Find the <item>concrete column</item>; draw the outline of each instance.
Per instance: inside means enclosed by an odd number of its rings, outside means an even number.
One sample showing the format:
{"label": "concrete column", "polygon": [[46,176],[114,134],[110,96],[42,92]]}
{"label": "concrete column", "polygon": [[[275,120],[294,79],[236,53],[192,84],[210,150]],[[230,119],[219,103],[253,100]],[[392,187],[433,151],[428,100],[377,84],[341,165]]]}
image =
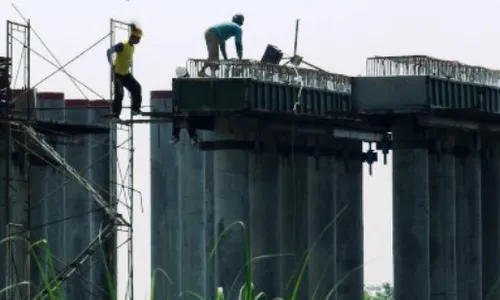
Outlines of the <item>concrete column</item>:
{"label": "concrete column", "polygon": [[[179,194],[180,214],[179,216],[181,228],[180,233],[181,238],[180,261],[181,266],[180,270],[181,288],[181,292],[187,291],[196,293],[202,295],[206,295],[207,291],[214,289],[214,286],[207,286],[207,260],[210,252],[207,252],[207,243],[213,247],[215,241],[211,240],[207,240],[207,228],[213,228],[213,222],[207,222],[207,208],[205,194],[206,187],[205,182],[206,173],[213,172],[213,170],[205,170],[204,153],[197,148],[191,145],[187,132],[182,130],[180,142],[175,146],[178,150],[179,171]],[[170,139],[169,134],[163,139]],[[201,138],[202,132],[199,132]]]}
{"label": "concrete column", "polygon": [[[280,243],[280,253],[286,256],[280,257],[280,287],[282,290],[281,294],[285,299],[290,298],[294,289],[298,288],[297,299],[308,299],[308,271],[307,265],[304,273],[300,273],[305,262],[305,252],[309,249],[308,208],[308,156],[297,153],[290,153],[282,162],[279,172],[279,221]],[[306,145],[307,141],[305,137],[301,135],[294,135],[293,144],[298,145]],[[290,140],[290,145],[292,145],[292,140]],[[302,276],[299,281],[299,275]]]}
{"label": "concrete column", "polygon": [[479,154],[476,150],[477,145],[477,141],[471,136],[463,134],[457,138],[458,145],[463,147],[469,152],[456,158],[456,184],[457,192],[456,196],[457,222],[457,299],[482,299],[482,295],[481,240],[481,163]]}
{"label": "concrete column", "polygon": [[[252,264],[253,271],[254,285],[257,292],[264,292],[268,297],[273,299],[279,296],[278,281],[279,283],[277,257],[273,256],[279,254],[279,239],[280,235],[278,231],[278,201],[278,156],[274,153],[251,153],[249,163],[249,177],[250,183],[249,187],[250,199],[250,241],[252,252],[252,256],[255,260]],[[262,138],[268,148],[273,145],[273,140],[270,135]]]}
{"label": "concrete column", "polygon": [[[244,276],[236,277],[245,264],[245,240],[249,233],[248,229],[249,223],[249,179],[248,152],[243,150],[217,150],[214,154],[214,159],[213,163],[214,171],[214,225],[216,229],[216,236],[220,241],[217,247],[216,261],[217,285],[223,287],[228,299],[238,298],[239,289],[244,283]],[[214,140],[241,140],[245,138],[243,132],[232,131],[235,127],[224,120],[218,118],[214,135]],[[233,226],[234,222],[243,222],[247,228],[244,232],[239,225]]]}
{"label": "concrete column", "polygon": [[[156,272],[155,279],[155,289],[152,293],[155,299],[168,299],[177,298],[181,289],[181,234],[180,213],[181,207],[179,201],[180,186],[179,175],[178,147],[169,143],[172,127],[172,123],[157,123],[151,125],[151,144],[150,148],[151,154],[151,267],[153,274],[157,268],[166,272],[173,282],[169,281],[161,272]],[[151,96],[152,111],[166,111],[171,99],[171,91],[153,91]]]}
{"label": "concrete column", "polygon": [[[110,163],[109,142],[110,136],[108,132],[103,134],[92,134],[88,136],[89,152],[90,179],[94,187],[105,196],[106,201],[109,201],[109,184],[110,180],[117,180],[110,178]],[[114,266],[116,262],[115,240],[108,240],[102,247],[104,251],[97,251],[93,256],[92,261],[96,261],[98,264],[89,270],[91,282],[96,284],[87,288],[95,299],[102,299],[108,296],[108,287],[107,270],[104,264],[106,264],[109,271],[116,278]],[[97,204],[91,195],[87,195],[90,210],[93,212],[88,215],[90,226],[88,235],[91,240],[96,237],[101,229],[109,223],[110,219],[99,204]],[[109,119],[101,117],[106,114],[109,114],[111,102],[106,100],[95,100],[89,102],[89,107],[88,114],[89,124],[109,126]],[[110,129],[114,130],[112,125]],[[116,284],[113,288],[116,288]]]}
{"label": "concrete column", "polygon": [[482,278],[483,284],[482,291],[484,299],[500,299],[500,285],[498,282],[500,275],[500,188],[500,143],[494,138],[490,138],[482,141],[486,152],[482,159],[481,167],[482,171],[481,175],[482,201],[482,270],[483,277]]}
{"label": "concrete column", "polygon": [[[64,222],[58,221],[64,219],[65,208],[64,193],[66,183],[64,179],[64,173],[58,170],[54,166],[46,164],[42,167],[44,171],[44,176],[37,178],[38,185],[45,185],[46,189],[40,186],[40,190],[44,194],[32,195],[31,203],[32,215],[31,228],[32,226],[31,237],[33,242],[46,239],[50,248],[52,255],[63,261],[66,259],[63,245],[66,243],[65,233],[67,229]],[[65,106],[63,93],[38,93],[36,106],[37,108],[36,115],[39,120],[48,121],[56,121],[60,122],[64,121],[64,110]],[[40,273],[48,274],[46,267],[41,271],[34,261],[31,265],[33,285],[37,286],[43,285],[41,280]],[[51,259],[54,266],[60,268],[62,262],[56,262],[45,254],[45,250],[39,248],[34,250],[42,266],[48,263],[47,259]],[[64,145],[60,144],[52,144],[61,156],[64,156]],[[38,292],[36,288],[32,291]]]}
{"label": "concrete column", "polygon": [[334,157],[310,157],[308,165],[308,233],[309,245],[311,252],[308,268],[309,299],[325,299],[335,283],[335,244],[334,240],[335,220],[335,166],[336,166]]}
{"label": "concrete column", "polygon": [[437,141],[442,147],[443,151],[439,151],[429,157],[430,213],[430,264],[431,286],[431,300],[452,300],[456,299],[457,280],[456,279],[456,224],[455,161],[454,153],[449,153],[453,146],[453,138],[448,132],[444,132],[437,137]]}
{"label": "concrete column", "polygon": [[347,157],[337,159],[336,166],[336,185],[335,209],[337,217],[335,229],[335,244],[336,248],[335,279],[338,285],[337,292],[337,300],[360,300],[364,299],[363,258],[363,217],[362,194],[363,181],[362,164],[360,158],[362,151],[362,142],[350,140],[348,141],[343,141],[345,149],[349,152]]}
{"label": "concrete column", "polygon": [[[63,224],[66,226],[65,239],[65,243],[61,245],[57,244],[50,245],[53,249],[55,247],[64,249],[67,261],[58,263],[67,263],[74,258],[89,245],[91,237],[88,234],[90,230],[89,214],[91,210],[91,203],[88,198],[88,192],[77,182],[71,177],[64,173],[64,181],[66,184],[66,188],[64,192],[65,208],[64,215],[58,217],[61,219],[68,218]],[[88,179],[90,175],[89,167],[90,149],[85,136],[78,136],[79,145],[72,145],[77,139],[69,137],[64,139],[65,146],[64,157],[67,163],[73,167],[76,171]],[[89,101],[84,99],[65,99],[65,119],[72,124],[88,125],[88,113]],[[89,274],[87,272],[78,276],[73,276],[68,279],[68,287],[66,291],[66,298],[73,299],[86,295],[86,297],[91,299],[88,289]],[[91,267],[91,262],[87,261],[81,268],[86,269]],[[96,262],[95,268],[101,267],[103,262]],[[97,286],[101,283],[95,283]]]}
{"label": "concrete column", "polygon": [[415,149],[424,139],[423,132],[408,122],[400,121],[395,124],[393,131],[394,144],[396,148],[393,152],[393,225],[394,287],[395,299],[414,300],[430,300],[429,237],[429,200],[428,149]]}

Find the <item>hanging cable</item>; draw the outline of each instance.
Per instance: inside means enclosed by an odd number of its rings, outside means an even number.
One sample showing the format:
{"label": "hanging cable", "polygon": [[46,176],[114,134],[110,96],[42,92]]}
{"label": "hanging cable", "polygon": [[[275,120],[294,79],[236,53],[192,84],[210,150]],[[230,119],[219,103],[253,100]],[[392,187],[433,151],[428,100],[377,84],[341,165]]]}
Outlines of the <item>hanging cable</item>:
{"label": "hanging cable", "polygon": [[[75,86],[80,92],[84,98],[88,100],[88,99],[84,93],[75,81],[64,68],[56,57],[43,40],[37,33],[34,29],[29,22],[18,9],[12,1],[11,0],[11,5],[14,9],[16,11],[26,24],[29,24],[29,28],[42,44],[44,47],[49,53],[57,64],[58,65],[57,67],[61,68],[61,71],[67,75]],[[26,44],[25,47],[27,46]]]}

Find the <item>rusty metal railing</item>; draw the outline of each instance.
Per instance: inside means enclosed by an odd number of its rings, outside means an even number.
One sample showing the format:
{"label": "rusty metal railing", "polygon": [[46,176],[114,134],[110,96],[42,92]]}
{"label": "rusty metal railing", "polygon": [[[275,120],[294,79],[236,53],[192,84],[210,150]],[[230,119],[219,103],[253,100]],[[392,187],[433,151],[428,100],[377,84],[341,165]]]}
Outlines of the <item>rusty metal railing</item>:
{"label": "rusty metal railing", "polygon": [[366,70],[367,76],[426,76],[426,75],[457,80],[459,81],[500,87],[500,71],[496,70],[488,69],[484,67],[467,65],[457,61],[449,61],[421,55],[415,55],[413,56],[401,56],[373,57],[367,59]]}
{"label": "rusty metal railing", "polygon": [[[313,88],[345,93],[351,93],[351,79],[349,76],[303,68],[296,68],[287,66],[262,63],[255,60],[222,60],[217,63],[219,67],[213,78],[248,78],[265,81],[295,85],[299,86],[301,79],[303,86]],[[207,61],[204,59],[189,59],[186,66],[187,70],[192,78],[198,78],[198,72]]]}

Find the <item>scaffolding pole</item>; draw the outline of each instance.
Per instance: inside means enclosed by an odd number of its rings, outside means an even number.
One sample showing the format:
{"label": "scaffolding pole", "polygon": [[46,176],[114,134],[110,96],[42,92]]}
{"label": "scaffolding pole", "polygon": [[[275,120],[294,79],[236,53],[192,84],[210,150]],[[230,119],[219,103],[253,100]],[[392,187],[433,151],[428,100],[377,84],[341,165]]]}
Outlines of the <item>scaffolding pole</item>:
{"label": "scaffolding pole", "polygon": [[[117,199],[124,205],[130,226],[127,227],[126,239],[127,245],[127,284],[125,292],[125,299],[134,300],[133,251],[133,219],[134,195],[135,191],[134,186],[134,132],[133,122],[127,123],[120,123],[112,120],[110,126],[110,166],[110,178],[117,178],[110,182],[110,200]],[[132,24],[112,19],[110,21],[110,48],[117,43],[119,31],[127,34],[127,39],[131,32],[131,25]],[[114,73],[112,69],[110,71],[110,100],[114,100]],[[114,266],[117,274],[118,274],[118,267],[116,263]],[[120,250],[118,250],[116,258],[120,257]],[[130,119],[132,119],[132,111],[130,111]],[[121,162],[121,158],[125,158],[125,162]],[[132,66],[130,72],[134,72]],[[117,233],[116,241],[119,238]],[[118,284],[118,275],[116,281]],[[125,136],[124,140],[120,139]]]}
{"label": "scaffolding pole", "polygon": [[[5,121],[4,134],[4,181],[5,185],[4,194],[4,224],[0,224],[4,228],[2,237],[12,237],[5,244],[5,251],[2,256],[6,259],[2,270],[5,276],[2,280],[2,286],[17,285],[19,282],[31,280],[29,247],[23,242],[16,240],[17,237],[28,241],[30,237],[30,218],[31,198],[29,190],[31,178],[28,153],[15,146],[12,142],[12,129],[9,123]],[[34,103],[34,94],[31,90],[30,57],[30,35],[31,29],[29,19],[25,25],[7,20],[6,44],[7,48],[8,76],[8,87],[5,101],[2,105],[2,118],[11,118],[18,112],[28,119],[32,118],[32,111]],[[25,285],[21,285],[16,288],[10,290],[5,294],[6,299],[25,299],[30,298],[30,287]],[[20,74],[22,74],[19,88],[28,91],[23,101],[14,106],[8,105],[12,99],[12,89],[16,88]],[[15,163],[19,170],[17,178],[13,178],[13,150],[19,154]],[[24,192],[22,196],[17,193],[12,193],[12,184],[23,185]],[[23,40],[22,50],[18,52],[14,45],[14,39]]]}

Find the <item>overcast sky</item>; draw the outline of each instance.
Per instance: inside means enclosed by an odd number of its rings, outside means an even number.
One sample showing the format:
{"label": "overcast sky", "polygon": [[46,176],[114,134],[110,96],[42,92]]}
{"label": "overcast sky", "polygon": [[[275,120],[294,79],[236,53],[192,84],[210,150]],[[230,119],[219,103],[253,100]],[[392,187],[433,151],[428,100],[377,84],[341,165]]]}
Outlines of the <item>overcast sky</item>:
{"label": "overcast sky", "polygon": [[[234,13],[241,12],[246,16],[243,39],[244,57],[259,59],[268,43],[276,44],[286,52],[293,52],[294,21],[298,16],[301,20],[299,51],[307,61],[333,72],[351,75],[364,74],[365,58],[375,55],[425,54],[499,69],[497,40],[500,35],[500,28],[497,23],[500,2],[492,0],[462,1],[443,0],[439,1],[423,0],[416,2],[392,0],[310,1],[269,1],[263,0],[241,1],[218,0],[206,1],[175,1],[147,0],[95,0],[79,1],[57,0],[18,0],[14,2],[23,15],[31,19],[32,26],[61,62],[66,62],[109,33],[109,18],[125,21],[138,20],[144,29],[144,39],[137,48],[135,58],[135,73],[143,88],[146,106],[150,90],[169,89],[175,67],[184,64],[188,57],[206,57],[203,32],[209,25],[229,20]],[[367,285],[379,284],[385,281],[392,281],[392,201],[390,165],[384,166],[380,163],[374,167],[374,176],[369,178],[365,170],[364,198],[365,254],[365,281]],[[136,267],[135,276],[140,279],[149,278],[149,272],[149,130],[146,125],[136,126],[136,159],[141,161],[136,166],[136,188],[142,192],[146,200],[144,214],[138,215],[135,242]],[[104,97],[109,96],[109,78],[105,52],[110,43],[108,38],[66,68],[76,77]],[[83,97],[65,75],[57,74],[37,87],[42,91],[62,91],[70,98]],[[33,54],[32,59],[32,84],[37,83],[55,69]],[[0,32],[5,32],[5,20],[22,21],[8,1],[0,1]],[[140,300],[145,295],[148,283],[141,280],[136,290]],[[50,58],[38,40],[32,37],[32,48]],[[232,39],[228,44],[228,56],[236,56]],[[86,91],[85,98],[101,98]],[[0,55],[6,51],[0,47]]]}

